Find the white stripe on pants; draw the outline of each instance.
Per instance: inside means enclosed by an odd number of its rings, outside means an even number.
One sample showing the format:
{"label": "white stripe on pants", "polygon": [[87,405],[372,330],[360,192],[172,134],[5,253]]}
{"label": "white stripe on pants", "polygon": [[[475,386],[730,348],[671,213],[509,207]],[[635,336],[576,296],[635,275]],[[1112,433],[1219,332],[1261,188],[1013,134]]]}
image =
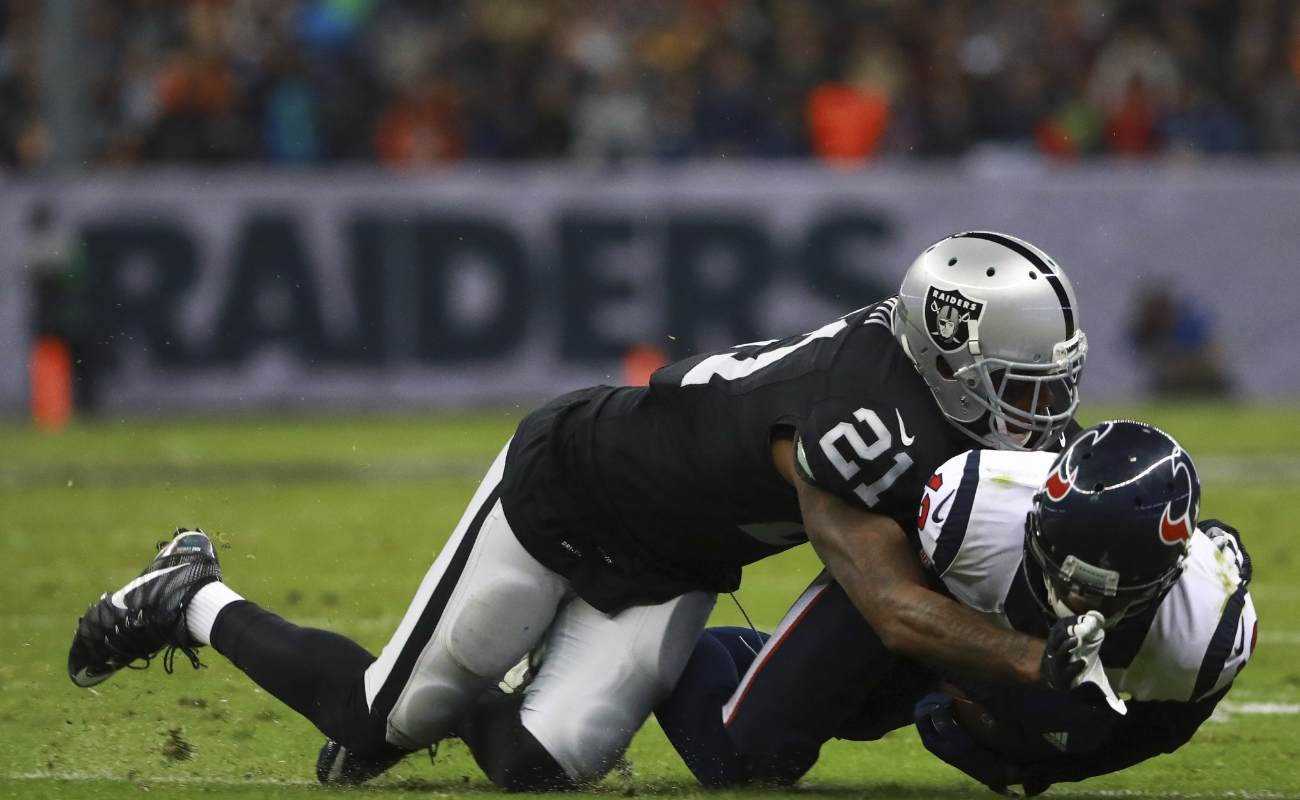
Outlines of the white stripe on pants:
{"label": "white stripe on pants", "polygon": [[[405,749],[418,749],[444,738],[484,688],[498,680],[536,644],[549,626],[567,589],[567,581],[538,563],[518,542],[506,520],[499,501],[493,500],[504,466],[504,449],[491,467],[448,542],[427,573],[396,632],[365,674],[366,700],[373,710],[386,684],[400,681],[400,691],[388,712],[388,742]],[[473,536],[472,548],[462,570],[452,570],[455,553]],[[441,594],[451,593],[436,619],[428,618],[439,610],[429,608],[442,585]],[[414,662],[400,658],[407,648],[420,648]],[[471,525],[482,514],[484,519],[476,528]]]}

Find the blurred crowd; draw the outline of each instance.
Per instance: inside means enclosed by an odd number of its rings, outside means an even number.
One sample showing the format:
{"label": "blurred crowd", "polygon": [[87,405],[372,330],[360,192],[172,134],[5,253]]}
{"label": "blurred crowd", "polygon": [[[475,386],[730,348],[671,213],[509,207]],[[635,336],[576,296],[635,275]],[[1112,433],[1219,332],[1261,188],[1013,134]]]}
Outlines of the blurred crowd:
{"label": "blurred crowd", "polygon": [[[77,57],[86,162],[101,166],[186,162],[336,163],[377,161],[397,168],[468,159],[657,159],[815,156],[848,163],[883,157],[953,156],[981,148],[1044,153],[1063,158],[1099,155],[1272,153],[1300,151],[1300,3],[1293,0],[853,0],[208,0],[79,0]],[[51,160],[57,139],[48,116],[41,0],[0,0],[0,164],[35,170]]]}

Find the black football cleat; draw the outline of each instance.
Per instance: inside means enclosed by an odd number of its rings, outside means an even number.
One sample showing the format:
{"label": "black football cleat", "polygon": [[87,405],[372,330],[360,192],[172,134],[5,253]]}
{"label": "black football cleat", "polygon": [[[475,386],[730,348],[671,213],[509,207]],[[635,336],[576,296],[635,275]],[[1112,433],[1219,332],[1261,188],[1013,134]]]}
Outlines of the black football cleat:
{"label": "black football cleat", "polygon": [[[178,529],[170,541],[159,543],[159,553],[139,576],[112,594],[103,594],[80,619],[69,654],[68,669],[72,682],[81,687],[94,686],[124,667],[143,669],[161,649],[167,648],[163,661],[165,671],[171,672],[176,650],[183,652],[195,668],[200,666],[196,651],[200,645],[192,640],[186,627],[184,611],[193,596],[203,586],[221,578],[220,566],[211,541],[203,531]],[[144,665],[132,666],[142,660]]]}
{"label": "black football cleat", "polygon": [[[394,751],[391,755],[365,757],[355,754],[339,743],[331,739],[327,739],[319,752],[316,768],[316,777],[321,784],[339,786],[357,786],[377,777],[401,761],[407,754]],[[434,750],[430,748],[431,758]]]}

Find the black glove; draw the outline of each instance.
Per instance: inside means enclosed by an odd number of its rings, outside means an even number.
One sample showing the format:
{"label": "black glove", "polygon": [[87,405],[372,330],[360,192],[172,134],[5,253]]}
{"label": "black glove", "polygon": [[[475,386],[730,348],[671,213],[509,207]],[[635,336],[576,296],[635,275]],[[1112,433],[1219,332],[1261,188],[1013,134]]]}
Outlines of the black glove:
{"label": "black glove", "polygon": [[1047,639],[1040,669],[1044,681],[1048,688],[1068,692],[1072,689],[1076,680],[1087,667],[1090,650],[1076,631],[1077,626],[1084,620],[1086,615],[1077,615],[1059,619],[1052,627]]}

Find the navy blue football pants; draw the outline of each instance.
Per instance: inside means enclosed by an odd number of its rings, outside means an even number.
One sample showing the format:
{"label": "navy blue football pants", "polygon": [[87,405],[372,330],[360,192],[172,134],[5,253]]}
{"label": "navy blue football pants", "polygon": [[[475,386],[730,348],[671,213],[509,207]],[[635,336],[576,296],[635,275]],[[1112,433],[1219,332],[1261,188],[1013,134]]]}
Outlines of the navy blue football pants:
{"label": "navy blue football pants", "polygon": [[797,601],[770,637],[740,628],[710,628],[703,633],[673,694],[655,710],[658,721],[688,767],[705,786],[716,787],[753,783],[789,784],[799,779],[816,762],[822,744],[832,738],[873,740],[896,728],[912,724],[913,704],[936,684],[936,678],[928,669],[889,652],[843,591],[824,571]]}

